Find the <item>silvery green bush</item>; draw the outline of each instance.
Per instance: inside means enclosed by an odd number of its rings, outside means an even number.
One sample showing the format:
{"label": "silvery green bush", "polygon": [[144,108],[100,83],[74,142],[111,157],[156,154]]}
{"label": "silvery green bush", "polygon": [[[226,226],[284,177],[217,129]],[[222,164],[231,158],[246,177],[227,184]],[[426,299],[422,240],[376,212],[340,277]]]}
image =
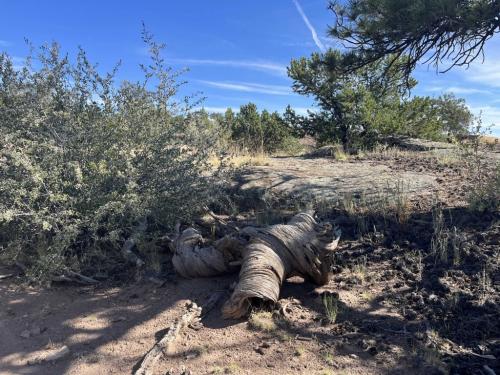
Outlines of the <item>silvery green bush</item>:
{"label": "silvery green bush", "polygon": [[215,198],[218,185],[217,171],[213,171],[208,161],[217,154],[217,129],[205,127],[194,109],[198,104],[195,97],[179,99],[180,73],[166,66],[161,56],[163,45],[158,44],[144,31],[143,38],[149,47],[151,63],[141,66],[145,78],[139,82],[115,83],[116,68],[109,74],[99,74],[96,66],[90,63],[84,51],[80,50],[75,62],[61,55],[58,44],[42,47],[36,56],[28,58],[23,67],[15,67],[7,53],[0,54],[0,256],[3,261],[22,263],[28,267],[28,275],[37,280],[48,280],[69,270],[90,273],[114,267],[124,260],[119,252],[124,240],[134,233],[141,222],[146,224],[146,230],[139,236],[138,251],[146,253],[156,246],[156,239],[170,230],[175,222],[192,218],[201,208]]}

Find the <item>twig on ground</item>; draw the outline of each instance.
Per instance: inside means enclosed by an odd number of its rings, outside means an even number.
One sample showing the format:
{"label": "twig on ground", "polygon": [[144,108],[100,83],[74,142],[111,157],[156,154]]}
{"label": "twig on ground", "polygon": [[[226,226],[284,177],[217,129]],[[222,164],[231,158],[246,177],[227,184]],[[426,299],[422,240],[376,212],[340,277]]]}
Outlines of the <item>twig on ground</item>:
{"label": "twig on ground", "polygon": [[201,315],[202,309],[192,302],[187,305],[188,310],[176,321],[170,326],[167,332],[160,341],[157,342],[144,357],[139,368],[133,373],[136,375],[149,375],[153,373],[154,366],[163,356],[167,356],[172,353],[175,347],[175,342],[181,331],[191,323],[199,319]]}
{"label": "twig on ground", "polygon": [[28,360],[27,363],[29,365],[39,364],[39,363],[56,361],[57,360],[62,358],[69,354],[70,352],[69,348],[65,345],[64,346],[58,349],[53,349],[41,354],[35,358]]}
{"label": "twig on ground", "polygon": [[136,244],[137,238],[139,234],[145,231],[147,226],[147,222],[143,218],[137,227],[137,232],[133,233],[131,237],[126,240],[122,247],[121,251],[124,257],[131,262],[136,264],[137,268],[144,266],[145,262],[136,255],[132,250]]}

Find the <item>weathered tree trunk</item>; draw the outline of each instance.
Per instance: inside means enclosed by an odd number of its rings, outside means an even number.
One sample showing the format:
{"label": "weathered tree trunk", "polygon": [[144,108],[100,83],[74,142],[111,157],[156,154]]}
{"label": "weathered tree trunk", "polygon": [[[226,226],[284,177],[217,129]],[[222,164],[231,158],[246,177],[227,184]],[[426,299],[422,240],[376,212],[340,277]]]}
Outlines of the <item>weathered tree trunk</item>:
{"label": "weathered tree trunk", "polygon": [[231,264],[243,258],[241,253],[246,242],[236,237],[230,236],[226,236],[216,242],[212,245],[203,247],[203,239],[200,233],[194,228],[187,228],[173,240],[173,246],[174,254],[172,260],[176,272],[182,276],[187,278],[206,277],[213,276],[236,271],[237,269]]}
{"label": "weathered tree trunk", "polygon": [[223,315],[228,318],[238,318],[247,314],[253,299],[277,302],[283,281],[290,276],[299,275],[319,285],[328,283],[332,252],[337,246],[341,232],[334,229],[330,223],[317,223],[311,213],[300,213],[293,217],[287,225],[275,225],[265,228],[247,227],[235,234],[226,236],[207,247],[199,247],[202,242],[202,237],[195,229],[189,228],[182,232],[173,242],[174,255],[173,260],[174,267],[179,274],[185,277],[211,276],[226,273],[234,270],[233,264],[241,264],[239,281],[231,297],[223,307]]}
{"label": "weathered tree trunk", "polygon": [[332,252],[337,246],[340,233],[334,230],[330,223],[318,224],[309,213],[300,213],[292,218],[288,225],[276,225],[266,228],[245,228],[251,239],[245,250],[238,283],[232,295],[223,308],[223,315],[227,318],[238,318],[247,314],[253,299],[257,299],[274,302],[278,302],[281,286],[285,279],[292,276],[298,275],[310,280],[319,285],[325,285],[329,279]]}

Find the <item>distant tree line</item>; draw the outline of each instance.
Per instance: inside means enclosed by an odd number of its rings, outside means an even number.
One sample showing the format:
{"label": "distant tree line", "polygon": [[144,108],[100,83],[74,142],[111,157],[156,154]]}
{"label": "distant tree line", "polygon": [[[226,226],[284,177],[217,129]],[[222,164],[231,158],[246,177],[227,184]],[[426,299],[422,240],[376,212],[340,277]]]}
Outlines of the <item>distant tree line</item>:
{"label": "distant tree line", "polygon": [[392,75],[385,83],[377,80],[370,81],[370,73],[367,67],[363,74],[351,74],[332,79],[328,70],[323,70],[316,62],[322,57],[316,53],[311,59],[302,59],[293,61],[289,72],[294,81],[294,89],[300,93],[311,95],[316,99],[319,109],[309,111],[306,115],[298,113],[289,105],[282,114],[265,110],[259,112],[257,106],[251,102],[241,106],[237,113],[229,107],[224,114],[200,112],[208,127],[215,127],[219,130],[221,146],[242,153],[271,153],[281,152],[294,154],[302,150],[298,139],[308,136],[313,137],[319,145],[339,143],[348,151],[370,148],[392,136],[405,136],[422,139],[447,141],[464,137],[468,132],[474,118],[464,100],[451,93],[446,93],[438,97],[410,96],[408,92],[401,90]]}
{"label": "distant tree line", "polygon": [[278,112],[270,112],[266,110],[259,112],[257,106],[250,102],[239,107],[239,111],[235,113],[230,107],[222,114],[214,113],[209,115],[205,111],[201,111],[207,119],[208,117],[213,124],[213,126],[219,127],[220,141],[224,143],[227,148],[239,153],[270,153],[282,152],[295,154],[301,147],[298,141],[298,137],[294,135],[293,130]]}

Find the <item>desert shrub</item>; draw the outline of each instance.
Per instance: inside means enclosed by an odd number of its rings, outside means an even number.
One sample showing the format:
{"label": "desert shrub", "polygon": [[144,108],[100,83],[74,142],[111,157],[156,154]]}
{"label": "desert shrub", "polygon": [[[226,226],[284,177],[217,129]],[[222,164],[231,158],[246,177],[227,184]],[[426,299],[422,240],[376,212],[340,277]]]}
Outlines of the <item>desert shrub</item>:
{"label": "desert shrub", "polygon": [[303,154],[305,150],[304,146],[296,136],[288,135],[281,139],[279,146],[275,151],[275,153],[290,156],[297,156]]}
{"label": "desert shrub", "polygon": [[[380,135],[393,134],[399,130],[401,126],[399,115],[400,104],[406,94],[401,88],[404,76],[386,60],[368,65],[358,71],[347,73],[337,69],[342,63],[345,56],[340,51],[330,50],[322,54],[315,53],[309,58],[303,58],[292,61],[287,73],[293,81],[293,90],[300,94],[314,97],[319,111],[309,113],[308,116],[298,116],[288,108],[286,115],[287,122],[292,122],[291,127],[298,132],[302,131],[316,138],[320,145],[331,143],[341,143],[347,151],[373,147]],[[383,79],[374,79],[382,71],[386,71]],[[411,78],[407,82],[413,87],[417,82]]]}
{"label": "desert shrub", "polygon": [[260,115],[255,104],[249,103],[240,107],[240,110],[236,116],[232,125],[232,140],[238,145],[240,149],[246,150],[248,152],[264,152],[264,130],[261,121]]}
{"label": "desert shrub", "polygon": [[494,170],[484,172],[480,180],[479,180],[473,185],[469,191],[468,198],[469,207],[473,210],[481,212],[487,211],[492,212],[498,211],[500,208],[500,164],[497,164]]}
{"label": "desert shrub", "polygon": [[348,152],[372,148],[387,136],[403,135],[434,140],[441,140],[451,136],[462,136],[467,133],[467,129],[473,118],[463,99],[456,98],[453,94],[446,94],[438,98],[411,96],[409,91],[402,89],[403,86],[414,87],[418,82],[411,77],[406,76],[396,67],[407,59],[402,56],[394,62],[390,57],[368,64],[354,71],[346,72],[342,67],[349,58],[349,54],[334,50],[330,50],[322,54],[314,53],[311,57],[292,60],[288,73],[293,80],[293,89],[297,93],[313,97],[317,105],[317,111],[309,112],[307,116],[297,115],[289,106],[284,116],[286,122],[295,133],[301,135],[307,134],[315,137],[319,144],[341,143]]}
{"label": "desert shrub", "polygon": [[459,155],[463,162],[465,172],[468,182],[468,193],[467,198],[469,206],[472,210],[483,212],[487,211],[494,212],[500,209],[500,163],[490,156],[490,148],[493,146],[482,141],[489,132],[489,128],[483,127],[480,115],[469,129],[469,137],[463,139],[459,144]]}
{"label": "desert shrub", "polygon": [[142,67],[145,77],[143,81],[114,84],[114,72],[102,75],[88,60],[84,51],[80,51],[74,64],[67,56],[61,56],[58,44],[42,47],[35,61],[30,57],[22,69],[15,68],[10,57],[3,52],[0,59],[0,257],[11,262],[18,261],[26,265],[31,276],[40,280],[63,274],[69,270],[92,273],[97,269],[113,268],[123,262],[119,251],[125,239],[145,223],[145,230],[138,235],[137,250],[145,253],[156,247],[156,239],[167,232],[177,220],[188,220],[215,196],[214,172],[209,172],[208,160],[216,151],[214,129],[204,127],[199,114],[190,112],[196,101],[176,99],[181,85],[177,80],[179,73],[166,66],[161,56],[162,46],[153,41],[151,35],[145,32],[142,37],[150,49],[151,63]]}

